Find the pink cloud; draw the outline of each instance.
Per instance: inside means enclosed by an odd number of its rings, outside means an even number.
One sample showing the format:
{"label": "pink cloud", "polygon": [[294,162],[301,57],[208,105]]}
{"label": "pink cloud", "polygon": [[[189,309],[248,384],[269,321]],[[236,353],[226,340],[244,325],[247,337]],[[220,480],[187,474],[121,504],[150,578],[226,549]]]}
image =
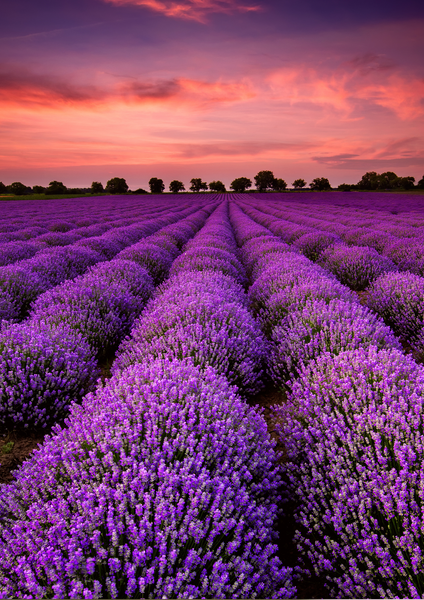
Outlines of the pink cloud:
{"label": "pink cloud", "polygon": [[229,14],[237,12],[248,12],[260,10],[260,6],[254,5],[250,6],[241,4],[235,0],[188,0],[184,1],[166,0],[104,0],[118,6],[129,5],[144,7],[160,13],[166,16],[171,17],[197,21],[201,23],[206,23],[208,13],[222,13]]}
{"label": "pink cloud", "polygon": [[424,79],[404,73],[388,60],[377,55],[366,54],[343,64],[334,69],[312,67],[305,64],[276,70],[267,78],[275,98],[285,100],[291,104],[307,103],[332,108],[346,118],[359,118],[355,112],[359,103],[366,103],[388,109],[402,120],[411,120],[424,115]]}
{"label": "pink cloud", "polygon": [[245,101],[255,97],[256,93],[249,81],[208,81],[182,77],[162,80],[136,79],[129,82],[99,85],[89,85],[75,82],[56,76],[34,73],[26,69],[0,66],[0,104],[4,106],[28,108],[62,110],[67,107],[76,107],[97,110],[100,106],[104,108],[112,108],[119,105],[132,104],[143,106],[153,105],[169,105],[199,110],[209,109],[215,105]]}

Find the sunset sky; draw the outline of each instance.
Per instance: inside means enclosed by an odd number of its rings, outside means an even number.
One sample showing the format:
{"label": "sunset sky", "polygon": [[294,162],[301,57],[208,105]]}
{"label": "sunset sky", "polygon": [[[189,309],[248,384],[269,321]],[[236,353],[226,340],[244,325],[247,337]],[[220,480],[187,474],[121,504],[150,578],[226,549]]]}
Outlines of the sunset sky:
{"label": "sunset sky", "polygon": [[424,1],[393,2],[364,0],[346,3],[339,0],[42,0],[15,0],[2,9],[0,45],[0,181],[46,185],[54,178],[70,186],[90,186],[93,179],[104,183],[113,176],[125,177],[131,188],[146,187],[151,176],[162,178],[167,186],[172,179],[181,179],[188,188],[190,178],[221,179],[227,185],[238,176],[252,177],[260,170],[268,168],[291,184],[295,178],[328,177],[332,185],[357,182],[365,171],[390,171],[420,179],[424,174]]}

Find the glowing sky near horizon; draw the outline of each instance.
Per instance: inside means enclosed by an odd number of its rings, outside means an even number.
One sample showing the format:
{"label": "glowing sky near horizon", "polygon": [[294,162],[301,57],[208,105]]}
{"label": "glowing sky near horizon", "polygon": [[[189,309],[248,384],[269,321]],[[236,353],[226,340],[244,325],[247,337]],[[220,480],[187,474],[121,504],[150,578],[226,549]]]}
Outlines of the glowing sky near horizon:
{"label": "glowing sky near horizon", "polygon": [[408,0],[402,3],[360,0],[347,4],[332,0],[283,0],[64,0],[16,0],[3,10],[0,43],[0,181],[47,185],[54,178],[70,186],[89,186],[93,180],[105,181],[114,176],[125,177],[131,188],[146,187],[151,176],[162,177],[167,185],[174,178],[187,182],[193,177],[223,180],[227,185],[237,176],[253,177],[259,170],[270,169],[290,183],[296,178],[328,177],[332,184],[358,181],[365,171],[390,171],[420,179],[424,173],[424,3]]}

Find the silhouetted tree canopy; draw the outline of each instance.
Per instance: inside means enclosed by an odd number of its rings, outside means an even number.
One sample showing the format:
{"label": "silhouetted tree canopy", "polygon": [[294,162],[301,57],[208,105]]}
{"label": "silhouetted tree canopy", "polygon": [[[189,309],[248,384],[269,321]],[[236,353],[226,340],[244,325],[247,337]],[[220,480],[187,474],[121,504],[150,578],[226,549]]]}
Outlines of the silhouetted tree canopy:
{"label": "silhouetted tree canopy", "polygon": [[36,194],[41,194],[45,193],[45,187],[40,185],[35,185],[32,187],[32,191]]}
{"label": "silhouetted tree canopy", "polygon": [[217,193],[222,193],[226,192],[226,190],[225,186],[222,182],[218,180],[219,181],[213,181],[209,183],[209,189],[212,191],[219,192]]}
{"label": "silhouetted tree canopy", "polygon": [[245,192],[248,188],[251,188],[252,184],[252,180],[246,177],[240,177],[233,180],[233,181],[230,185],[230,189],[234,190],[234,192],[239,193]]}
{"label": "silhouetted tree canopy", "polygon": [[158,194],[163,193],[165,186],[162,179],[156,178],[157,177],[152,177],[149,181],[149,185],[151,193]]}
{"label": "silhouetted tree canopy", "polygon": [[174,180],[169,184],[169,188],[172,193],[178,193],[181,191],[185,191],[185,187],[182,181]]}
{"label": "silhouetted tree canopy", "polygon": [[351,184],[349,184],[343,183],[339,185],[337,189],[341,191],[350,191],[355,188],[355,186]]}
{"label": "silhouetted tree canopy", "polygon": [[415,178],[410,176],[404,177],[398,177],[395,173],[390,171],[379,174],[373,171],[364,174],[357,185],[357,189],[369,190],[390,189],[414,189]]}
{"label": "silhouetted tree canopy", "polygon": [[51,181],[45,191],[46,195],[50,195],[63,194],[67,192],[67,188],[66,187],[62,182],[56,181]]}
{"label": "silhouetted tree canopy", "polygon": [[7,188],[5,184],[1,182],[0,183],[0,194],[5,194],[7,192]]}
{"label": "silhouetted tree canopy", "polygon": [[96,194],[104,192],[104,190],[103,186],[101,182],[92,182],[91,187],[91,193]]}
{"label": "silhouetted tree canopy", "polygon": [[125,194],[128,190],[128,186],[125,179],[116,177],[109,180],[106,185],[106,192],[113,194]]}
{"label": "silhouetted tree canopy", "polygon": [[296,189],[300,189],[306,186],[307,182],[303,179],[296,179],[292,184],[292,186]]}
{"label": "silhouetted tree canopy", "polygon": [[282,191],[286,189],[287,188],[287,184],[285,180],[280,178],[275,178],[273,182],[272,187],[275,191]]}
{"label": "silhouetted tree canopy", "polygon": [[28,193],[29,189],[25,185],[20,182],[14,182],[8,186],[7,187],[7,191],[8,191],[15,195],[23,195]]}
{"label": "silhouetted tree canopy", "polygon": [[144,194],[148,194],[149,192],[141,188],[137,188],[139,189],[133,191],[132,194],[139,194],[137,195]]}
{"label": "silhouetted tree canopy", "polygon": [[254,178],[256,188],[261,192],[265,191],[268,189],[273,189],[274,176],[272,171],[260,171]]}
{"label": "silhouetted tree canopy", "polygon": [[194,178],[190,180],[191,185],[189,189],[193,192],[199,192],[202,190],[206,190],[208,189],[208,185],[207,183],[202,181],[201,178]]}
{"label": "silhouetted tree canopy", "polygon": [[418,181],[417,186],[420,189],[424,189],[424,174],[422,178],[422,179]]}
{"label": "silhouetted tree canopy", "polygon": [[331,189],[331,186],[328,179],[323,177],[319,178],[314,178],[310,185],[310,188],[314,190],[322,191],[326,190]]}

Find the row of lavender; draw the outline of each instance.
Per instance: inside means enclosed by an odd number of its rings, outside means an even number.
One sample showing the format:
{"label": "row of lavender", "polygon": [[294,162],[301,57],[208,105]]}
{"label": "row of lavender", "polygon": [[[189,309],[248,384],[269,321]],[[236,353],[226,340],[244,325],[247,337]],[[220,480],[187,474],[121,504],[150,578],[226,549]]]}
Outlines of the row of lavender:
{"label": "row of lavender", "polygon": [[29,319],[20,324],[4,322],[0,330],[0,398],[0,424],[7,429],[47,427],[65,415],[72,400],[79,400],[94,384],[98,375],[97,360],[114,349],[128,332],[145,305],[154,288],[168,273],[173,260],[178,255],[183,244],[203,224],[213,205],[159,229],[165,223],[159,218],[154,224],[156,233],[124,249],[112,260],[90,267],[85,274],[66,281],[39,296],[31,306]]}
{"label": "row of lavender", "polygon": [[232,217],[244,260],[254,282],[249,291],[250,301],[273,345],[269,370],[274,379],[285,384],[289,392],[287,404],[273,408],[277,432],[287,451],[287,461],[284,466],[286,493],[297,501],[296,517],[299,527],[296,538],[300,553],[312,562],[316,573],[325,577],[333,597],[424,597],[423,565],[423,467],[421,458],[424,439],[424,368],[402,353],[398,341],[388,327],[366,308],[358,305],[354,295],[320,267],[298,254],[239,209],[233,206]]}
{"label": "row of lavender", "polygon": [[[290,241],[294,247],[307,257],[317,262],[336,276],[338,280],[355,290],[367,290],[366,302],[369,307],[383,318],[385,322],[417,352],[419,357],[424,356],[424,277],[407,271],[399,272],[397,267],[390,259],[377,253],[373,248],[348,246],[329,234],[315,233],[302,233],[296,225],[284,219],[277,219],[244,203],[245,212],[250,215],[286,241]],[[267,209],[266,205],[261,205],[261,209]]]}
{"label": "row of lavender", "polygon": [[152,219],[149,213],[145,219],[137,219],[134,224],[107,229],[105,233],[82,239],[66,247],[56,247],[41,251],[31,258],[0,268],[0,319],[20,320],[26,316],[32,302],[41,294],[62,282],[83,274],[89,267],[106,260],[110,260],[125,248],[137,242],[141,239],[153,233],[165,225],[176,221],[183,216],[194,212],[198,208],[191,206],[180,209],[178,212],[165,213]]}
{"label": "row of lavender", "polygon": [[73,404],[65,429],[57,427],[31,459],[18,471],[16,483],[3,487],[0,505],[0,596],[96,598],[107,597],[291,597],[295,591],[291,583],[291,571],[280,566],[273,543],[280,481],[277,457],[263,419],[241,399],[232,383],[245,393],[259,390],[265,354],[265,340],[246,307],[247,299],[241,284],[246,281],[245,271],[234,255],[236,247],[226,204],[221,204],[171,267],[171,278],[160,286],[118,351],[111,380],[84,398],[81,405]]}
{"label": "row of lavender", "polygon": [[[167,217],[174,212],[178,212],[197,203],[192,201],[181,203],[180,198],[178,204],[171,196],[165,204],[160,198],[155,197],[147,201],[134,203],[133,199],[131,203],[123,201],[119,209],[113,210],[107,203],[103,207],[104,197],[97,200],[97,213],[101,204],[101,212],[97,217],[92,214],[88,217],[77,215],[84,206],[83,216],[87,208],[79,202],[72,200],[72,207],[67,209],[72,214],[61,218],[56,206],[49,206],[50,211],[46,210],[36,219],[28,209],[24,217],[13,223],[10,218],[2,225],[0,220],[0,267],[17,261],[32,257],[38,252],[53,246],[67,246],[85,238],[101,235],[112,229],[138,223],[149,218],[156,218],[162,214]],[[204,203],[201,199],[196,197],[200,204]]]}
{"label": "row of lavender", "polygon": [[[364,289],[375,276],[384,268],[398,269],[402,271],[410,271],[420,275],[424,274],[424,226],[419,227],[416,223],[412,224],[407,217],[402,217],[401,223],[390,226],[386,222],[380,226],[383,230],[379,229],[375,217],[372,227],[362,224],[360,216],[345,218],[333,214],[332,207],[321,209],[316,218],[310,217],[310,208],[306,211],[294,208],[291,204],[277,207],[265,202],[261,205],[261,210],[279,219],[279,234],[288,243],[294,243],[313,260],[320,258],[326,260],[331,268],[337,269],[341,260],[339,254],[333,256],[334,244],[346,244],[350,247],[343,250],[345,259],[355,266],[360,276],[355,280],[356,272],[341,273],[350,279],[349,284],[359,290]],[[366,223],[372,225],[367,218]],[[385,215],[385,221],[390,219]]]}

